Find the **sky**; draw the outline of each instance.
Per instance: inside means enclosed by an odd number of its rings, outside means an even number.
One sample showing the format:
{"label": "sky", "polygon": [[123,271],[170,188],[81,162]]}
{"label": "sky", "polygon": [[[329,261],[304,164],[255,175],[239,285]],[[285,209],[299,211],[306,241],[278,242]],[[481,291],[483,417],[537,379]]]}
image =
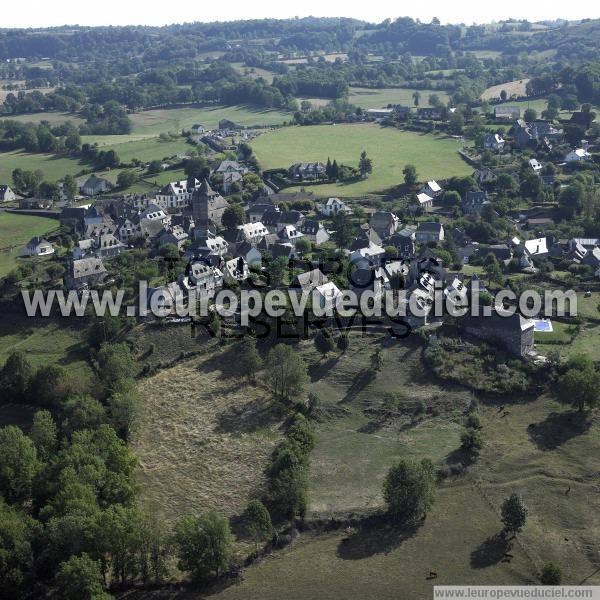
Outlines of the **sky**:
{"label": "sky", "polygon": [[443,0],[429,0],[425,3],[380,1],[373,4],[351,0],[304,0],[297,2],[274,0],[230,0],[226,3],[207,0],[179,0],[175,3],[147,0],[105,0],[99,2],[64,0],[32,0],[23,2],[7,2],[0,19],[0,28],[15,27],[43,27],[63,25],[122,25],[135,24],[158,25],[197,21],[221,21],[260,18],[284,18],[310,16],[336,16],[352,17],[372,22],[379,22],[385,19],[409,16],[427,22],[436,16],[444,23],[483,23],[511,18],[534,20],[596,18],[600,17],[600,3],[588,1],[578,2],[568,2],[553,0],[533,3],[522,0],[503,0],[497,3],[486,0],[455,1]]}

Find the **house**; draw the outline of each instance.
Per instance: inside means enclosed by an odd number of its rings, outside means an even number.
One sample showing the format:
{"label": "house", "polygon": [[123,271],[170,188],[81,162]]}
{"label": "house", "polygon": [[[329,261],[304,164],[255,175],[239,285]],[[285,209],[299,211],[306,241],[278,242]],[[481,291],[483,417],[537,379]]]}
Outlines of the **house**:
{"label": "house", "polygon": [[69,289],[76,290],[87,288],[100,284],[105,280],[107,273],[106,269],[101,258],[93,257],[79,259],[70,261],[65,276],[65,281],[66,285]]}
{"label": "house", "polygon": [[493,184],[497,178],[496,174],[489,168],[482,168],[474,171],[473,176],[476,183],[481,187],[489,184]]}
{"label": "house", "polygon": [[[267,203],[255,203],[249,207],[246,211],[248,221],[252,223],[263,220],[263,216],[267,211],[280,212],[279,208]],[[277,220],[274,222],[277,223]]]}
{"label": "house", "polygon": [[16,200],[18,196],[15,193],[8,185],[0,185],[0,202],[10,202]]}
{"label": "house", "polygon": [[591,154],[586,150],[582,148],[577,148],[579,149],[571,150],[565,157],[565,162],[570,163],[579,162],[587,160],[591,158]]}
{"label": "house", "polygon": [[342,201],[338,198],[330,198],[324,203],[317,203],[317,208],[324,216],[331,217],[341,213],[350,214],[352,213],[352,210]]}
{"label": "house", "polygon": [[304,219],[304,215],[300,211],[294,210],[288,210],[286,211],[282,211],[278,213],[277,226],[277,231],[286,226],[287,225],[292,225],[299,229]]}
{"label": "house", "polygon": [[365,224],[366,225],[361,226],[361,230],[351,245],[349,250],[356,250],[362,248],[367,247],[371,244],[380,245],[382,244],[382,240],[378,233],[373,229],[369,226]]}
{"label": "house", "polygon": [[208,297],[223,285],[223,273],[216,267],[208,264],[202,261],[192,260],[186,266],[185,272],[180,278],[179,282],[180,286],[188,296],[195,295],[196,299],[200,300]]}
{"label": "house", "polygon": [[54,254],[55,250],[53,246],[50,242],[45,239],[38,236],[35,236],[29,241],[22,251],[21,256],[46,256]]}
{"label": "house", "polygon": [[80,186],[80,192],[87,196],[92,196],[103,193],[108,191],[112,188],[112,184],[108,180],[99,177],[93,174]]}
{"label": "house", "polygon": [[[241,182],[243,179],[243,175],[237,172],[229,172],[223,174],[222,189],[225,194],[229,194],[233,189],[234,184]],[[238,192],[240,189],[238,186]]]}
{"label": "house", "polygon": [[374,266],[379,266],[385,255],[385,250],[381,246],[371,243],[367,246],[356,250],[350,253],[349,258],[350,262],[356,266],[356,268],[370,268]]}
{"label": "house", "polygon": [[476,215],[481,213],[483,206],[489,204],[487,192],[485,191],[477,191],[469,190],[466,194],[463,202],[461,206],[462,212],[467,215]]}
{"label": "house", "polygon": [[336,306],[338,297],[343,294],[333,282],[329,281],[320,285],[316,286],[312,292],[313,307],[318,307],[322,310],[327,311],[332,311]]}
{"label": "house", "polygon": [[329,282],[328,277],[319,269],[314,269],[297,275],[296,275],[292,281],[290,288],[293,289],[309,292],[318,286],[322,285]]}
{"label": "house", "polygon": [[597,247],[587,251],[581,262],[586,265],[590,266],[596,271],[600,266],[600,248]]}
{"label": "house", "polygon": [[537,144],[536,132],[533,127],[520,118],[515,123],[513,136],[516,144],[519,148],[535,147]]}
{"label": "house", "polygon": [[152,312],[158,316],[166,316],[175,312],[177,306],[177,302],[181,302],[184,296],[181,288],[178,282],[171,282],[163,286],[157,287],[149,287],[147,290],[147,306]]}
{"label": "house", "polygon": [[400,257],[404,259],[408,259],[413,257],[415,252],[415,230],[411,228],[405,228],[399,231],[398,231],[388,240],[388,244],[394,246],[398,251]]}
{"label": "house", "polygon": [[191,128],[191,138],[194,143],[198,144],[201,140],[206,130],[202,124],[194,124]]}
{"label": "house", "polygon": [[494,118],[501,120],[508,120],[512,121],[520,118],[520,108],[512,106],[507,106],[503,105],[501,106],[496,106],[494,109]]}
{"label": "house", "polygon": [[444,229],[442,223],[432,222],[421,222],[416,230],[415,237],[417,243],[424,244],[434,242],[444,241]]}
{"label": "house", "polygon": [[125,247],[112,233],[106,233],[101,235],[94,240],[94,245],[93,247],[95,255],[100,258],[110,258],[120,254]]}
{"label": "house", "polygon": [[73,259],[78,259],[83,258],[93,252],[93,250],[95,239],[90,238],[79,240],[74,246],[71,253]]}
{"label": "house", "polygon": [[365,264],[359,267],[349,275],[349,288],[356,296],[359,303],[363,294],[367,293],[371,295],[376,299],[380,299],[386,290],[391,288],[390,279],[385,269],[379,266]]}
{"label": "house", "polygon": [[164,229],[158,236],[157,241],[159,246],[161,245],[170,244],[174,245],[181,250],[184,244],[189,238],[188,234],[181,225],[175,225]]}
{"label": "house", "polygon": [[246,241],[255,245],[261,241],[265,235],[269,234],[269,231],[261,221],[249,223],[237,226],[238,235],[237,238],[238,241]]}
{"label": "house", "polygon": [[411,204],[411,208],[415,210],[419,210],[423,212],[429,212],[433,207],[433,198],[426,193],[421,192],[416,195],[415,200]]}
{"label": "house", "polygon": [[70,227],[76,231],[82,231],[84,227],[84,222],[86,210],[86,207],[81,206],[79,207],[65,207],[61,212],[59,218],[60,224]]}
{"label": "house", "polygon": [[395,110],[392,108],[387,108],[379,109],[376,108],[372,109],[367,109],[367,117],[372,119],[379,120],[389,118],[394,115]]}
{"label": "house", "polygon": [[545,120],[535,120],[532,125],[535,137],[539,140],[558,141],[564,136],[564,130],[556,128],[552,122]]}
{"label": "house", "polygon": [[249,268],[248,264],[243,257],[238,257],[224,262],[222,271],[224,280],[227,284],[238,283],[244,281],[249,277]]}
{"label": "house", "polygon": [[534,173],[538,174],[542,169],[542,165],[538,161],[536,158],[533,158],[528,161],[529,166],[530,166]]}
{"label": "house", "polygon": [[224,193],[229,193],[233,184],[242,180],[243,176],[250,171],[247,168],[241,165],[238,162],[230,160],[225,160],[220,163],[219,167],[215,170],[215,174],[222,176],[223,180],[223,189]]}
{"label": "house", "polygon": [[441,195],[443,191],[440,185],[436,181],[432,180],[425,183],[421,189],[420,192],[425,194],[431,197],[431,198],[435,198]]}
{"label": "house", "polygon": [[417,119],[422,120],[441,120],[441,109],[434,107],[423,107],[417,109]]}
{"label": "house", "polygon": [[484,136],[483,142],[483,146],[485,150],[490,150],[494,152],[502,152],[505,145],[505,141],[501,135],[497,133],[493,134],[488,134]]}
{"label": "house", "polygon": [[141,232],[139,215],[132,215],[128,217],[122,217],[117,222],[117,235],[122,242],[127,243],[132,238],[136,238],[142,236]]}
{"label": "house", "polygon": [[262,263],[262,256],[257,247],[245,241],[236,244],[230,247],[230,254],[236,257],[242,257],[246,262],[250,268],[257,266],[260,267]]}
{"label": "house", "polygon": [[189,206],[192,194],[199,184],[199,180],[195,179],[192,181],[182,180],[171,182],[164,186],[155,196],[155,203],[162,208],[175,209],[180,209],[184,207]]}
{"label": "house", "polygon": [[302,223],[299,228],[302,234],[314,245],[319,245],[325,243],[330,239],[330,235],[321,222],[314,219],[305,219]]}
{"label": "house", "polygon": [[306,162],[304,163],[297,163],[291,166],[288,170],[290,177],[295,180],[306,181],[312,181],[324,178],[326,177],[326,172],[325,165],[320,162]]}
{"label": "house", "polygon": [[526,319],[517,313],[507,317],[502,316],[495,311],[489,316],[482,314],[467,314],[459,320],[460,327],[464,332],[487,342],[498,343],[513,355],[524,358],[531,354],[534,348],[534,320]]}
{"label": "house", "polygon": [[399,218],[394,213],[387,211],[377,211],[371,215],[369,222],[370,226],[379,236],[381,240],[386,240],[394,234],[400,223]]}
{"label": "house", "polygon": [[304,237],[299,229],[292,225],[285,225],[278,233],[278,237],[282,243],[288,243],[294,246],[298,240]]}
{"label": "house", "polygon": [[522,244],[522,251],[530,257],[542,258],[548,255],[550,248],[552,244],[550,239],[545,237],[529,240],[525,240]]}

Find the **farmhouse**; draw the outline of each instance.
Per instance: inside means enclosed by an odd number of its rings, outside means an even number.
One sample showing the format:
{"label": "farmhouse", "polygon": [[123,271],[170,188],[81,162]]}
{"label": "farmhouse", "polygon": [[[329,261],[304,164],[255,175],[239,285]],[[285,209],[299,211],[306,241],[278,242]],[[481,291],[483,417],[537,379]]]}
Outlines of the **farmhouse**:
{"label": "farmhouse", "polygon": [[80,189],[81,193],[87,196],[92,196],[103,193],[108,191],[112,188],[112,184],[108,180],[99,177],[93,174],[81,185]]}
{"label": "farmhouse", "polygon": [[382,240],[388,239],[397,229],[400,223],[399,218],[394,213],[387,211],[376,211],[371,217],[369,223],[371,228],[374,229]]}
{"label": "farmhouse", "polygon": [[494,115],[496,119],[505,120],[514,120],[520,118],[520,110],[518,107],[510,106],[496,106],[494,109]]}
{"label": "farmhouse", "polygon": [[10,202],[16,200],[17,196],[11,188],[7,185],[0,185],[0,202]]}
{"label": "farmhouse", "polygon": [[22,256],[46,256],[54,254],[55,250],[53,246],[50,242],[43,238],[35,236],[26,245],[23,250]]}
{"label": "farmhouse", "polygon": [[338,198],[329,198],[326,203],[317,203],[317,209],[325,216],[329,217],[334,216],[340,213],[350,214],[352,211],[345,203]]}

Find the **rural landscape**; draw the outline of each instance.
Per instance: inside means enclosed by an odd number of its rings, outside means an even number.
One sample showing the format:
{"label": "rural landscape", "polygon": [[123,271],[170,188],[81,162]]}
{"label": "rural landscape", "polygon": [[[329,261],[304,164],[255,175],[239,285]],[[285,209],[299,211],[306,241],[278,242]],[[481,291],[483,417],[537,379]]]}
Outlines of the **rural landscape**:
{"label": "rural landscape", "polygon": [[566,20],[553,20],[452,24],[401,17],[374,23],[352,18],[306,17],[151,26],[0,28],[0,600],[272,600],[432,598],[437,586],[600,586],[600,19]]}

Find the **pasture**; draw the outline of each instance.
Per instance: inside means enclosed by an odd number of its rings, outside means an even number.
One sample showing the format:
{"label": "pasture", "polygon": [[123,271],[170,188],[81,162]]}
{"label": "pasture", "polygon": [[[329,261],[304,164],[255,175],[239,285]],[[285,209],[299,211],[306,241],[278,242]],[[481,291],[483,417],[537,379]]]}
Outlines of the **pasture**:
{"label": "pasture", "polygon": [[15,150],[0,153],[0,182],[5,183],[12,183],[12,171],[17,168],[34,171],[40,170],[43,174],[43,179],[53,182],[59,180],[67,174],[75,175],[85,167],[78,159],[66,157],[60,157],[52,154],[30,153]]}
{"label": "pasture", "polygon": [[20,250],[33,236],[44,236],[55,230],[59,227],[58,221],[53,219],[42,217],[0,212],[0,277],[4,276],[17,265],[17,257]]}
{"label": "pasture", "polygon": [[514,95],[520,97],[525,96],[526,92],[526,86],[529,80],[528,78],[524,78],[524,79],[512,81],[492,86],[488,88],[480,95],[483,100],[488,100],[500,98],[500,94],[502,90],[506,91],[509,98]]}
{"label": "pasture", "polygon": [[[360,106],[367,109],[372,108],[381,108],[385,107],[389,104],[396,104],[413,107],[413,93],[418,90],[407,88],[372,88],[350,87],[348,99],[350,103]],[[446,92],[442,90],[426,89],[419,90],[420,98],[419,106],[424,107],[430,106],[429,101],[430,94],[436,94],[442,103],[446,104],[449,98]]]}
{"label": "pasture", "polygon": [[263,169],[286,168],[296,162],[336,160],[340,163],[357,166],[361,151],[365,150],[373,162],[373,172],[367,179],[359,181],[311,186],[311,191],[320,196],[336,196],[353,197],[383,191],[403,182],[402,168],[410,162],[416,166],[420,180],[470,174],[472,170],[459,156],[457,151],[459,147],[457,141],[448,137],[402,131],[392,128],[383,128],[376,124],[366,124],[352,124],[288,127],[262,134],[252,142],[255,153]]}

